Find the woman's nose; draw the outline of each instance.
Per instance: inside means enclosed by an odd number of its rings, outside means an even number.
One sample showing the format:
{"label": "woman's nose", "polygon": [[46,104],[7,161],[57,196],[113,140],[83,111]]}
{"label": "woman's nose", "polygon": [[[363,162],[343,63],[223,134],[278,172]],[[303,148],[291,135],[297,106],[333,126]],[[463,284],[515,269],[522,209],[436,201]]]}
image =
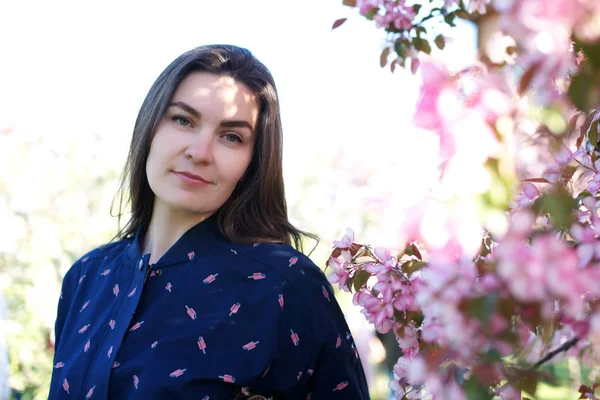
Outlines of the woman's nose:
{"label": "woman's nose", "polygon": [[212,136],[209,132],[205,131],[200,131],[195,137],[189,144],[186,150],[185,155],[196,163],[213,163],[213,140]]}

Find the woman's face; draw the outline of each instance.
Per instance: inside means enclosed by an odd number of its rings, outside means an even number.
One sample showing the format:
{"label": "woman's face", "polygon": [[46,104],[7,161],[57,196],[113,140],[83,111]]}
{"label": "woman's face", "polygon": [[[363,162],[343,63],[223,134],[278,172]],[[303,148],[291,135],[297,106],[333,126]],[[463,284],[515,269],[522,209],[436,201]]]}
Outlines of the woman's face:
{"label": "woman's face", "polygon": [[174,93],[172,100],[156,128],[146,165],[146,172],[149,184],[155,195],[154,211],[176,211],[209,216],[218,210],[227,200],[251,162],[255,143],[255,131],[258,115],[258,106],[256,98],[246,86],[229,77],[200,72],[193,72],[185,78]]}

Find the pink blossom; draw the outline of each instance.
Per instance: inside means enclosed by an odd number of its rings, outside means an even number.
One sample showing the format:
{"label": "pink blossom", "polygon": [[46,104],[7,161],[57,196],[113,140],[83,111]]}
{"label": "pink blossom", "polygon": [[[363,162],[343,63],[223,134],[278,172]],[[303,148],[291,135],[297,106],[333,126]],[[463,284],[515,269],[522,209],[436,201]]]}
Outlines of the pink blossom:
{"label": "pink blossom", "polygon": [[350,248],[352,245],[354,241],[354,232],[349,228],[346,229],[346,233],[344,236],[341,241],[333,241],[333,244],[334,248],[345,249]]}
{"label": "pink blossom", "polygon": [[372,274],[383,275],[387,274],[390,270],[395,264],[395,259],[391,255],[390,250],[381,248],[375,248],[374,252],[380,262],[369,263],[365,268],[368,272]]}
{"label": "pink blossom", "polygon": [[347,269],[352,260],[352,257],[348,251],[345,250],[341,252],[343,258],[342,262],[337,259],[332,257],[328,260],[327,265],[333,269],[333,271],[328,278],[331,283],[337,283],[340,289],[349,292],[347,285],[347,280],[349,279],[350,275]]}
{"label": "pink blossom", "polygon": [[522,192],[518,195],[514,201],[516,203],[514,208],[520,208],[524,207],[529,206],[540,196],[540,193],[536,186],[526,181],[523,185]]}
{"label": "pink blossom", "polygon": [[574,239],[579,242],[576,250],[581,266],[587,266],[593,258],[600,258],[600,242],[597,237],[598,235],[597,231],[589,227],[584,227],[578,224],[574,224],[571,228],[571,234]]}
{"label": "pink blossom", "polygon": [[384,28],[391,24],[397,29],[409,30],[412,26],[412,23],[416,16],[416,14],[411,6],[407,6],[401,3],[394,1],[386,0],[383,10],[384,14],[379,14],[375,15],[374,19],[378,28]]}

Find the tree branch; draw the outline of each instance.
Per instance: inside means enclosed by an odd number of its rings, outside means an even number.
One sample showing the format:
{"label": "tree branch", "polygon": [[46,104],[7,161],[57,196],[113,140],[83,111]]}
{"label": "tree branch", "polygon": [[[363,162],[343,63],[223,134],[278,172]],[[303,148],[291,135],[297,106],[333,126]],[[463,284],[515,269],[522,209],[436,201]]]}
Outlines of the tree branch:
{"label": "tree branch", "polygon": [[574,337],[574,338],[564,343],[556,349],[550,352],[545,356],[535,363],[529,370],[534,370],[538,368],[543,364],[552,359],[553,357],[562,352],[567,351],[572,347],[579,341],[579,337]]}

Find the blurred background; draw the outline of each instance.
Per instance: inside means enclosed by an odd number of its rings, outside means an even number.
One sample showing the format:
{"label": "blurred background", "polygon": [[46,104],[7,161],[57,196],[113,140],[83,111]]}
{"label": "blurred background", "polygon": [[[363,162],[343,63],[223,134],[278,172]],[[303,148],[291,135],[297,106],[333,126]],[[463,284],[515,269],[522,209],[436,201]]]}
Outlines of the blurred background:
{"label": "blurred background", "polygon": [[[399,244],[394,227],[402,209],[418,199],[436,177],[436,138],[413,127],[412,115],[419,91],[420,77],[402,69],[380,69],[379,57],[386,34],[338,0],[264,0],[216,1],[200,0],[91,2],[53,1],[0,2],[0,296],[0,396],[9,384],[14,399],[46,399],[53,357],[53,327],[62,277],[74,261],[89,250],[109,240],[117,231],[117,220],[109,214],[127,152],[137,111],[155,78],[176,56],[195,46],[213,43],[229,43],[248,48],[272,71],[279,90],[284,130],[284,170],[288,205],[293,224],[321,236],[321,241],[310,257],[323,269],[334,240],[339,240],[349,226],[355,231],[357,242],[394,247]],[[387,339],[378,337],[351,303],[350,293],[337,293],[353,332],[366,368],[373,399],[389,399],[389,366],[385,363]],[[477,54],[477,28],[463,21],[452,33],[443,54],[433,53],[456,70],[471,63]],[[334,20],[349,17],[344,26],[331,31]],[[7,382],[5,348],[8,352],[10,378]],[[398,347],[392,342],[388,352]]]}

